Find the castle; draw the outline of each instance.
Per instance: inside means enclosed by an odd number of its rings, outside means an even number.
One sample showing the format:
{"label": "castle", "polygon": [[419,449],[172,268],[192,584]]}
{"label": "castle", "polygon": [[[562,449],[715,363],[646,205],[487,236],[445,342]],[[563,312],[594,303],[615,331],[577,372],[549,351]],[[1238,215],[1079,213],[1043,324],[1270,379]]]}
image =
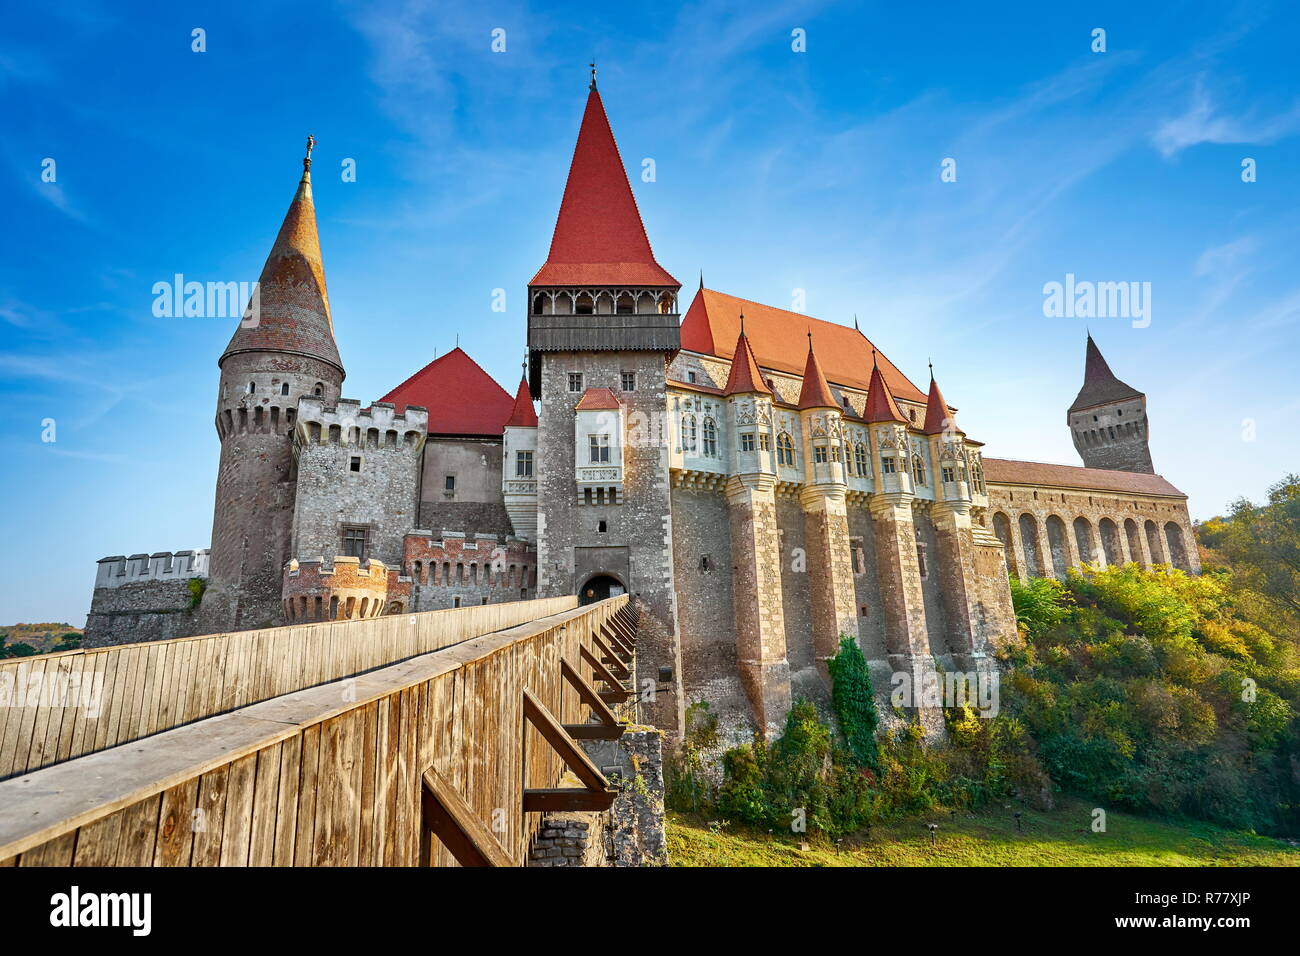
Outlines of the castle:
{"label": "castle", "polygon": [[372,616],[575,593],[586,602],[630,590],[643,607],[637,676],[645,716],[661,728],[679,730],[687,703],[706,698],[731,729],[771,732],[797,696],[825,699],[828,661],[844,634],[858,638],[880,688],[899,672],[988,672],[996,649],[1016,633],[1006,574],[1059,577],[1079,563],[1199,566],[1184,495],[1152,470],[1144,395],[1118,380],[1089,336],[1084,384],[1066,416],[1084,467],[993,458],[960,426],[933,376],[922,391],[860,331],[699,286],[682,316],[679,283],[655,259],[593,77],[546,262],[527,284],[527,372],[512,397],[459,348],[438,358],[371,405],[343,397],[344,365],[336,345],[311,190],[310,157],[261,275],[259,314],[245,316],[221,357],[215,424],[221,447],[210,551],[108,557],[100,561],[86,636],[90,645]]}

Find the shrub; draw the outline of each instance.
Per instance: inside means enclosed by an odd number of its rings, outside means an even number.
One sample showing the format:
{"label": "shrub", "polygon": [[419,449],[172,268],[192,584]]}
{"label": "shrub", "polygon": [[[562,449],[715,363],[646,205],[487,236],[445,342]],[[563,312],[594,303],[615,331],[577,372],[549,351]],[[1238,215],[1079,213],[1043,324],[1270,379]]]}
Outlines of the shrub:
{"label": "shrub", "polygon": [[828,663],[832,684],[832,702],[841,732],[856,764],[860,767],[878,768],[876,733],[879,722],[868,664],[856,640],[848,636],[841,636],[839,652]]}

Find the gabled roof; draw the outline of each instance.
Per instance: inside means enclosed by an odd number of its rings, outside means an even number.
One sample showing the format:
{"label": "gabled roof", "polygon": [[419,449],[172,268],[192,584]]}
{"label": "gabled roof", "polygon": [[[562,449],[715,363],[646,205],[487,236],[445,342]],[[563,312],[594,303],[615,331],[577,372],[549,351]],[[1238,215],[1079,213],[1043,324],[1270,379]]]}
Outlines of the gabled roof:
{"label": "gabled roof", "polygon": [[951,431],[965,435],[956,422],[955,415],[945,401],[936,381],[932,374],[927,404],[923,432],[928,435]]}
{"label": "gabled roof", "polygon": [[878,364],[873,366],[863,418],[867,423],[895,422],[907,423],[908,419],[900,411]]}
{"label": "gabled roof", "polygon": [[428,411],[428,434],[490,436],[500,436],[513,411],[514,399],[458,346],[427,365],[379,400],[394,403],[396,413],[402,413],[407,405],[424,406]]}
{"label": "gabled roof", "polygon": [[260,276],[258,290],[258,313],[256,322],[241,320],[218,364],[231,354],[243,352],[283,352],[318,358],[344,371],[334,336],[315,214],[310,175],[310,159],[304,159],[304,171]]}
{"label": "gabled roof", "polygon": [[1069,409],[1070,413],[1084,409],[1105,404],[1143,397],[1142,393],[1121,381],[1114,375],[1090,334],[1087,338],[1085,372],[1085,378],[1083,386]]}
{"label": "gabled roof", "polygon": [[1039,487],[1047,486],[1096,491],[1154,495],[1185,498],[1183,493],[1160,475],[1128,472],[1028,461],[998,459],[985,457],[983,461],[986,481],[992,484],[1015,484]]}
{"label": "gabled roof", "polygon": [[[702,287],[696,294],[683,320],[681,328],[681,348],[730,360],[733,354],[730,347],[739,333],[739,314],[744,311],[746,332],[760,367],[800,376],[805,368],[796,357],[806,351],[805,335],[811,327],[821,351],[822,370],[830,383],[862,390],[868,389],[872,365],[873,344],[856,329],[707,289]],[[891,390],[899,398],[923,403],[926,396],[883,355],[879,354],[879,364]]]}
{"label": "gabled roof", "polygon": [[610,388],[588,388],[575,407],[579,411],[602,410],[612,410],[621,408],[621,403]]}
{"label": "gabled roof", "polygon": [[764,380],[746,335],[743,330],[743,315],[742,318],[742,330],[738,336],[727,381],[723,391],[724,395],[744,393],[754,393],[771,394],[771,390]]}
{"label": "gabled roof", "polygon": [[803,375],[801,392],[798,404],[799,409],[828,408],[840,408],[829,388],[813,347],[811,331],[808,333],[809,347]]}
{"label": "gabled roof", "polygon": [[599,94],[593,87],[589,94],[547,260],[529,285],[584,285],[676,286],[680,285],[655,259]]}

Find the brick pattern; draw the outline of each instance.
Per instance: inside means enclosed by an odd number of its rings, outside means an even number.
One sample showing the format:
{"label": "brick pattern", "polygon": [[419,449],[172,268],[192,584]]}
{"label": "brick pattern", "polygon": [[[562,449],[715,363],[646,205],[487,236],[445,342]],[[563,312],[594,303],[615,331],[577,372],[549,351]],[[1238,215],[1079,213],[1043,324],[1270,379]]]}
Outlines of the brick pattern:
{"label": "brick pattern", "polygon": [[405,537],[403,565],[412,582],[412,602],[409,610],[419,611],[521,600],[536,596],[536,547],[524,540],[511,537],[502,541],[495,535],[467,535],[446,531],[436,536],[429,532],[415,531]]}

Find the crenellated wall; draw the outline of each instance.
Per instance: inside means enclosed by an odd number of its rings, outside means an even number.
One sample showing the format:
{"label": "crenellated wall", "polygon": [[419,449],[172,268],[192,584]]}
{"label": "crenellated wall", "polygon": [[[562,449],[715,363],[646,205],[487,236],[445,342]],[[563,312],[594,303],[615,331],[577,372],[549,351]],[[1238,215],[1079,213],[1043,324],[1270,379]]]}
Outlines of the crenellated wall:
{"label": "crenellated wall", "polygon": [[438,533],[416,530],[405,537],[403,567],[411,583],[411,610],[417,611],[488,604],[529,599],[536,594],[536,546],[522,539],[509,537],[502,541],[495,535],[443,531]]}

